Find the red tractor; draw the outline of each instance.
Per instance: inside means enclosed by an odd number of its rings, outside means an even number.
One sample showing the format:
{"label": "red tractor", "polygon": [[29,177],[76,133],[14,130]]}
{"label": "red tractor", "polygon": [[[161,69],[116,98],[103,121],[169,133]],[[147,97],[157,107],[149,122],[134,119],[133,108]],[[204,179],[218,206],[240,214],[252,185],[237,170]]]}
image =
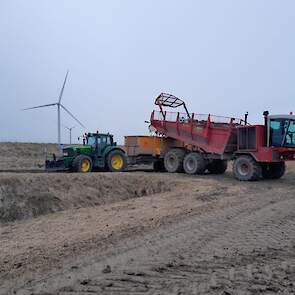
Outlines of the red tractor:
{"label": "red tractor", "polygon": [[[247,121],[247,113],[244,119],[231,118],[208,115],[202,115],[194,113],[189,113],[184,101],[170,94],[162,93],[156,99],[155,104],[159,106],[159,111],[153,111],[151,115],[151,130],[155,131],[157,135],[170,140],[175,146],[170,146],[163,156],[163,162],[165,169],[169,172],[179,172],[182,170],[189,174],[202,174],[206,171],[217,174],[224,173],[227,168],[227,160],[234,160],[233,171],[236,178],[242,181],[258,180],[262,178],[271,179],[277,179],[283,176],[285,172],[285,161],[291,160],[295,160],[295,115],[278,115],[270,116],[268,112],[264,112],[265,125],[250,125]],[[184,107],[184,112],[166,112],[165,107],[172,108]]]}

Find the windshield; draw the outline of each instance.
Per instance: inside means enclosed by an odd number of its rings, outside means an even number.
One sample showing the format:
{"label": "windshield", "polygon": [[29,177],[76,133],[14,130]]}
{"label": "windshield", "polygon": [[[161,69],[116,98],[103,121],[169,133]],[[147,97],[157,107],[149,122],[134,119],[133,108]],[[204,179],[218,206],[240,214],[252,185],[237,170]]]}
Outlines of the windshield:
{"label": "windshield", "polygon": [[270,145],[276,147],[290,147],[294,148],[295,146],[295,120],[282,118],[283,119],[271,119],[270,122]]}
{"label": "windshield", "polygon": [[87,144],[90,145],[94,146],[95,144],[96,146],[96,137],[90,136],[88,136],[87,140]]}

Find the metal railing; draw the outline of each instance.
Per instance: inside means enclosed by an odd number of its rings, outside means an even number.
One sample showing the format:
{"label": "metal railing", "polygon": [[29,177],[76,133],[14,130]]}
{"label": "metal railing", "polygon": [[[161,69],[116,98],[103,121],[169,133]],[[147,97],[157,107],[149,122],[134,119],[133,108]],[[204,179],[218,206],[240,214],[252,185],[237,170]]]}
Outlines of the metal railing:
{"label": "metal railing", "polygon": [[189,123],[192,121],[197,123],[200,122],[207,122],[209,118],[211,123],[213,123],[230,124],[230,123],[234,124],[243,125],[245,121],[243,119],[237,118],[233,118],[224,116],[220,116],[208,114],[200,114],[190,113],[189,115],[185,113],[175,112],[170,112],[164,111],[163,113],[160,111],[154,111],[153,114],[153,119],[156,120],[171,122],[175,122],[179,121],[181,123]]}

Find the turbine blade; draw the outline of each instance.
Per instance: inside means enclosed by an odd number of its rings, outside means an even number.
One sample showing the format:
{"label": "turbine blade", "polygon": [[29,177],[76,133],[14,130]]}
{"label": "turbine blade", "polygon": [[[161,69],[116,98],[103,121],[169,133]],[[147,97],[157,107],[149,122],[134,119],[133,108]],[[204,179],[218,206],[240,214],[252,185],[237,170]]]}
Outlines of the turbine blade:
{"label": "turbine blade", "polygon": [[63,95],[64,90],[68,75],[69,71],[70,70],[68,70],[65,77],[63,85],[61,89],[60,96],[59,94],[59,99],[58,103],[60,103]]}
{"label": "turbine blade", "polygon": [[58,104],[56,103],[53,103],[49,104],[43,105],[27,108],[21,110],[27,110],[39,108],[53,106]]}
{"label": "turbine blade", "polygon": [[86,128],[72,113],[66,108],[61,104],[59,105],[72,117],[75,121],[79,123],[79,125],[83,127],[84,128]]}

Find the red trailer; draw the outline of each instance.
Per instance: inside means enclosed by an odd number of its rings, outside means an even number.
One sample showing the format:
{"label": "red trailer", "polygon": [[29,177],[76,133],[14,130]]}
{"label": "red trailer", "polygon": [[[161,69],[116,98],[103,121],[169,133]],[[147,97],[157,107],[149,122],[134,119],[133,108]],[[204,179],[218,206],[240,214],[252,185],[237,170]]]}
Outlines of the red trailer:
{"label": "red trailer", "polygon": [[[240,119],[192,113],[189,113],[184,101],[170,94],[162,93],[155,99],[155,104],[159,106],[159,111],[153,111],[151,115],[150,124],[151,130],[156,132],[158,136],[166,138],[173,139],[177,144],[168,150],[163,157],[165,169],[169,172],[179,172],[182,170],[189,174],[202,174],[206,171],[213,173],[224,173],[227,167],[227,160],[234,160],[233,170],[235,177],[241,180],[257,180],[263,177],[272,179],[279,178],[285,173],[285,160],[295,160],[295,115],[285,115],[269,116],[267,111],[264,113],[265,121],[264,125],[251,125],[247,123],[247,113],[244,119]],[[176,108],[183,107],[184,112],[168,112],[165,108]]]}

